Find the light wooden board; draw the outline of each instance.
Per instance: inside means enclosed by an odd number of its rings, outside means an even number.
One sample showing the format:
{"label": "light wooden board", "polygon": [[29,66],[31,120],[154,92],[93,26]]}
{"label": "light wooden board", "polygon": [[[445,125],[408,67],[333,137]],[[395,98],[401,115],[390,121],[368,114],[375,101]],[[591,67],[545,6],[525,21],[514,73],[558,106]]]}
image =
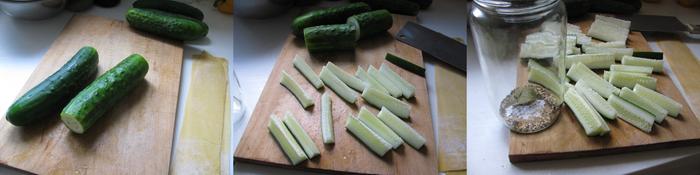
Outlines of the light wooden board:
{"label": "light wooden board", "polygon": [[657,42],[658,46],[662,49],[665,55],[666,62],[673,71],[680,85],[684,90],[687,100],[690,105],[692,110],[696,113],[700,112],[700,63],[690,50],[678,37],[671,35],[663,35],[657,37],[658,41]]}
{"label": "light wooden board", "polygon": [[[243,161],[319,171],[326,171],[352,173],[383,174],[437,174],[437,158],[425,78],[401,69],[383,59],[387,52],[395,53],[420,65],[423,64],[421,52],[416,49],[397,41],[391,36],[387,34],[382,36],[360,41],[354,52],[315,55],[311,59],[302,41],[290,35],[278,59],[262,93],[236,151],[235,156],[236,161]],[[412,107],[410,125],[425,137],[427,141],[426,145],[420,150],[416,150],[405,144],[394,151],[389,152],[383,157],[378,157],[345,129],[346,118],[351,114],[356,115],[360,107],[366,105],[363,100],[358,100],[355,105],[345,102],[334,93],[330,96],[333,102],[332,112],[334,120],[335,145],[322,145],[320,126],[320,97],[323,92],[332,90],[326,86],[318,92],[293,66],[291,61],[296,54],[302,54],[317,74],[327,61],[331,61],[348,72],[354,73],[358,65],[364,68],[371,64],[377,67],[383,62],[388,63],[392,69],[416,86],[415,98],[409,101]],[[296,166],[291,166],[289,161],[267,129],[270,114],[283,116],[286,111],[291,112],[309,134],[321,153],[319,157],[304,162]],[[289,73],[314,100],[316,104],[305,111],[292,94],[279,83],[280,75],[283,70]],[[405,22],[414,18],[403,16],[394,16],[394,26],[390,29],[390,33],[396,33]],[[378,109],[369,106],[370,111],[376,114]]]}
{"label": "light wooden board", "polygon": [[[655,124],[651,133],[646,133],[620,119],[606,122],[611,130],[609,136],[599,137],[588,137],[569,108],[564,108],[557,122],[551,127],[541,132],[532,134],[519,134],[511,132],[509,142],[510,148],[509,157],[511,162],[517,162],[569,158],[627,152],[675,147],[686,145],[700,144],[700,123],[694,113],[690,110],[689,105],[683,98],[679,90],[673,83],[669,76],[665,74],[655,74],[654,77],[658,79],[657,90],[679,102],[684,106],[678,118],[669,117],[661,124]],[[650,51],[649,45],[640,32],[632,32],[626,45],[638,51]],[[526,65],[520,64],[518,70],[518,84],[523,86],[527,81]],[[587,31],[592,19],[574,22],[585,32]]]}
{"label": "light wooden board", "polygon": [[466,136],[467,132],[466,127],[467,122],[466,117],[466,73],[444,64],[434,64],[435,76],[435,85],[436,85],[438,116],[437,115],[438,139],[438,167],[441,172],[452,171],[466,171]]}
{"label": "light wooden board", "polygon": [[181,44],[162,41],[134,31],[124,22],[99,17],[76,15],[65,27],[63,31],[44,56],[24,86],[20,95],[40,82],[58,69],[82,47],[88,45],[95,47],[99,55],[99,74],[103,73],[131,54],[138,53],[145,57],[150,67],[144,82],[127,97],[107,113],[82,135],[71,133],[56,116],[32,126],[22,128],[13,126],[4,119],[0,121],[0,163],[37,174],[167,174],[169,165],[178,96],[183,51]]}

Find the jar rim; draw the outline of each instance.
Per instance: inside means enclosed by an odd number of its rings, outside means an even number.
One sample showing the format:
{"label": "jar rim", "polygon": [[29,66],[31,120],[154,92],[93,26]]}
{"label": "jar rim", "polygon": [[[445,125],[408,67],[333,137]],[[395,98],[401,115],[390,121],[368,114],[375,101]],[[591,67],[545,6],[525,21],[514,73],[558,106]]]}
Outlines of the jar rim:
{"label": "jar rim", "polygon": [[542,12],[550,10],[555,7],[559,0],[474,0],[477,7],[482,9],[502,15],[522,15],[537,14]]}

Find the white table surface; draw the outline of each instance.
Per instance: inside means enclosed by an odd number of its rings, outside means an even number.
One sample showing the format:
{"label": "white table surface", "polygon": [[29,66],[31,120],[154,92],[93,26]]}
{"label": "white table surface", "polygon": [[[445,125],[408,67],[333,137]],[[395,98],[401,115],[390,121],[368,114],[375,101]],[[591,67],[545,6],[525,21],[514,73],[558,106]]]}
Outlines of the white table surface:
{"label": "white table surface", "polygon": [[[55,17],[38,21],[32,21],[16,20],[0,12],[0,80],[4,81],[0,88],[0,114],[4,114],[17,96],[20,90],[52,43],[58,36],[65,25],[75,13],[64,11]],[[214,0],[190,0],[191,4],[204,12],[205,16],[204,22],[209,25],[209,32],[207,37],[199,40],[184,42],[184,54],[177,115],[176,134],[179,132],[179,128],[182,117],[182,106],[187,93],[187,87],[190,78],[192,55],[197,54],[204,50],[215,56],[224,57],[229,60],[229,66],[233,65],[232,59],[233,55],[233,16],[220,13],[212,6]],[[95,6],[80,14],[86,14],[106,17],[114,19],[123,20],[127,9],[131,6],[132,0],[124,0],[115,8],[103,8]],[[0,168],[0,174],[7,174],[6,169]]]}
{"label": "white table surface", "polygon": [[[246,111],[245,117],[234,124],[234,137],[233,144],[235,148],[239,142],[269,75],[280,53],[284,43],[291,31],[289,26],[294,17],[300,14],[302,9],[294,8],[282,15],[274,18],[263,20],[254,20],[235,17],[234,29],[235,37],[234,53],[235,61],[234,68],[239,78]],[[434,2],[430,9],[421,12],[418,16],[418,23],[449,36],[466,39],[466,2],[462,0],[442,0]],[[236,174],[309,174],[309,172],[245,163],[236,163],[234,167]],[[433,60],[426,60],[426,75],[433,119],[435,124],[436,113],[433,70]],[[324,2],[319,6],[332,6],[339,2]]]}
{"label": "white table surface", "polygon": [[[508,159],[508,139],[509,131],[504,125],[494,110],[487,105],[492,103],[481,103],[488,99],[486,92],[485,81],[481,71],[478,58],[475,52],[473,41],[468,42],[468,69],[467,73],[468,109],[468,131],[467,158],[469,174],[488,174],[492,175],[505,174],[621,174],[633,172],[652,167],[683,158],[700,152],[700,146],[684,147],[679,148],[648,151],[583,158],[511,164]],[[700,24],[700,8],[690,9],[678,6],[674,1],[666,0],[658,4],[651,4],[645,3],[640,13],[644,14],[667,15],[677,16],[683,23]],[[684,41],[696,56],[700,56],[700,40],[696,39],[685,38]],[[653,37],[647,37],[651,46],[654,51],[660,51]],[[697,167],[683,167],[689,170],[697,170]]]}

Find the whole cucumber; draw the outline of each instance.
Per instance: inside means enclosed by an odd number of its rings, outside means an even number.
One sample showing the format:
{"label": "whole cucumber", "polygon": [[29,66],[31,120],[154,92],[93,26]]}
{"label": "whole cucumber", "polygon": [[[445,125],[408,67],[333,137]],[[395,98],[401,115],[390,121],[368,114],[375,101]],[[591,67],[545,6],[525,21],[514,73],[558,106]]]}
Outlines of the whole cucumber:
{"label": "whole cucumber", "polygon": [[325,25],[310,27],[304,29],[304,36],[305,44],[311,54],[312,53],[333,51],[346,50],[352,50],[356,44],[357,39],[359,38],[359,33],[353,25],[347,24],[335,24],[333,25]]}
{"label": "whole cucumber", "polygon": [[337,24],[341,24],[346,22],[347,18],[353,15],[369,11],[371,10],[369,6],[365,3],[359,2],[361,3],[353,3],[341,6],[328,8],[309,12],[297,17],[293,20],[292,27],[292,33],[298,37],[304,37],[304,28],[311,27],[320,25]]}
{"label": "whole cucumber", "polygon": [[71,100],[61,113],[61,119],[66,126],[73,132],[81,134],[85,132],[89,128],[110,109],[136,88],[144,78],[148,71],[149,67],[148,63],[141,55],[133,54],[123,60],[117,65],[99,77],[78,94],[76,97]]}
{"label": "whole cucumber", "polygon": [[170,0],[136,0],[132,5],[136,8],[161,10],[167,12],[183,15],[202,21],[204,17],[204,15],[202,11],[194,7],[184,3],[176,1]]}
{"label": "whole cucumber", "polygon": [[98,57],[96,49],[92,47],[83,47],[66,63],[59,69],[50,76],[24,94],[10,106],[6,114],[6,120],[12,124],[18,126],[24,126],[44,118],[54,116],[59,113],[59,110],[64,107],[69,100],[73,97],[86,85],[91,81],[97,71]]}
{"label": "whole cucumber", "polygon": [[362,38],[386,32],[386,31],[392,27],[393,22],[393,18],[390,12],[386,10],[374,10],[376,11],[367,12],[359,14],[352,16],[347,19],[347,23],[353,25],[359,31],[361,39]]}
{"label": "whole cucumber", "polygon": [[158,35],[179,40],[195,40],[206,36],[209,30],[207,25],[200,21],[183,15],[175,14],[158,10],[152,9],[130,8],[127,12],[126,19],[130,26],[135,28],[141,30]]}

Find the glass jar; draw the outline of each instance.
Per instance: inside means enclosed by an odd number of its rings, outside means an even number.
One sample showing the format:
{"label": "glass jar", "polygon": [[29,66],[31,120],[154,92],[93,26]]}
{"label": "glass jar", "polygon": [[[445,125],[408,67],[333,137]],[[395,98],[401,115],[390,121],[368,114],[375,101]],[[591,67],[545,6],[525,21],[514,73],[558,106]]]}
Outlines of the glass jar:
{"label": "glass jar", "polygon": [[[559,0],[475,0],[470,11],[470,18],[469,23],[479,59],[482,73],[485,77],[489,98],[489,105],[497,114],[501,107],[501,103],[516,86],[519,66],[527,66],[528,61],[534,60],[552,71],[561,83],[565,81],[564,66],[563,61],[566,55],[566,34],[567,20],[564,4]],[[518,131],[513,128],[513,124],[506,121],[506,126],[517,132],[536,132],[547,127],[534,131]]]}

